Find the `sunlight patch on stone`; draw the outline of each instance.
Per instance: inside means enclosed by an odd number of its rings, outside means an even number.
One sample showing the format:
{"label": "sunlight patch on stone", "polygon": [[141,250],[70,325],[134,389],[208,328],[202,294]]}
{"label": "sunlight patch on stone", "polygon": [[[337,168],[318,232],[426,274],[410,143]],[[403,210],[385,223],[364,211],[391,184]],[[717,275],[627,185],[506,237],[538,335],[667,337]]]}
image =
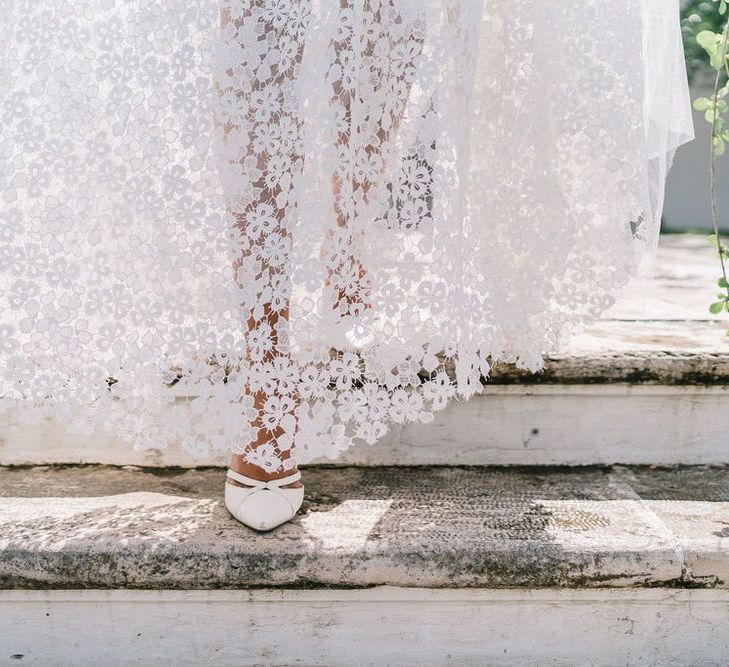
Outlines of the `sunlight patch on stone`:
{"label": "sunlight patch on stone", "polygon": [[179,541],[193,534],[204,524],[209,522],[217,502],[210,499],[194,499],[152,492],[135,492],[98,497],[13,497],[0,499],[0,549],[13,545],[31,548],[61,549],[74,543],[112,538],[123,545],[133,540],[160,540]]}
{"label": "sunlight patch on stone", "polygon": [[544,528],[545,534],[557,544],[569,550],[601,551],[609,544],[614,547],[621,544],[636,549],[650,550],[654,548],[664,549],[673,547],[675,538],[659,517],[640,500],[576,500],[572,499],[558,500],[539,500],[534,501],[547,518]]}
{"label": "sunlight patch on stone", "polygon": [[383,500],[351,499],[345,500],[329,511],[310,512],[301,519],[301,524],[306,532],[310,537],[319,541],[324,548],[361,548],[366,544],[368,537],[373,529],[389,510],[394,500],[388,499]]}

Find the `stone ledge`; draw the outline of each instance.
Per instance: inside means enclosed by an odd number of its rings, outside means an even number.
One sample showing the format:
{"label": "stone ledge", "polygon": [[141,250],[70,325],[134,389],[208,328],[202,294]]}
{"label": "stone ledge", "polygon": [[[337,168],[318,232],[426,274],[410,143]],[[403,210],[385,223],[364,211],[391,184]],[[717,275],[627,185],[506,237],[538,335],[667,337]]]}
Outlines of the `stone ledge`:
{"label": "stone ledge", "polygon": [[610,383],[721,386],[729,384],[729,340],[726,335],[727,326],[726,322],[696,321],[631,321],[603,320],[591,326],[568,346],[563,353],[546,358],[545,369],[533,375],[510,365],[503,364],[495,367],[487,383],[499,384],[606,384]]}
{"label": "stone ledge", "polygon": [[[729,464],[727,437],[729,430],[729,386],[633,385],[615,383],[595,384],[487,385],[483,394],[466,401],[455,401],[436,414],[434,422],[396,425],[374,445],[360,443],[342,453],[334,462],[339,465],[387,466],[400,465],[474,465],[630,465]],[[126,440],[101,433],[79,434],[73,430],[74,417],[28,425],[8,411],[0,429],[0,462],[8,465],[99,464],[164,468],[226,465],[228,456],[219,452],[208,458],[192,455],[180,445],[138,452]],[[321,460],[314,463],[327,464],[331,461]]]}
{"label": "stone ledge", "polygon": [[[396,425],[374,446],[360,445],[347,450],[337,461],[343,464],[377,466],[397,465],[572,464],[729,464],[726,434],[729,430],[729,339],[725,334],[729,321],[726,316],[711,317],[707,305],[715,299],[718,260],[704,235],[674,234],[660,236],[655,279],[625,296],[563,351],[549,359],[543,373],[529,375],[507,366],[496,367],[482,394],[469,401],[454,401],[429,424]],[[0,430],[0,461],[8,464],[103,463],[164,467],[224,464],[225,456],[204,459],[190,454],[179,445],[163,450],[134,451],[128,442],[108,434],[79,435],[72,427],[76,415],[72,410],[62,424],[54,421],[27,424],[13,408],[6,411]]]}
{"label": "stone ledge", "polygon": [[729,384],[729,339],[725,336],[729,323],[725,316],[712,316],[707,307],[716,297],[716,282],[719,273],[718,258],[703,234],[661,234],[653,279],[637,284],[620,299],[613,308],[570,343],[564,352],[549,359],[543,373],[529,376],[510,367],[495,368],[492,379],[495,383],[544,383],[581,384],[618,382],[639,383],[721,385]]}
{"label": "stone ledge", "polygon": [[229,518],[221,499],[222,475],[220,469],[167,470],[79,466],[0,468],[0,586],[7,588],[143,588],[198,589],[279,587],[296,588],[396,586],[509,588],[578,587],[729,587],[729,467],[651,468],[630,467],[582,468],[310,468],[306,470],[307,500],[299,518],[268,535],[257,535]]}
{"label": "stone ledge", "polygon": [[568,589],[419,589],[384,586],[364,589],[272,590],[0,590],[0,664],[57,666],[82,665],[165,667],[172,665],[200,665],[224,667],[297,665],[351,667],[393,665],[400,667],[567,665],[726,665],[729,648],[729,590],[698,590],[630,588]]}

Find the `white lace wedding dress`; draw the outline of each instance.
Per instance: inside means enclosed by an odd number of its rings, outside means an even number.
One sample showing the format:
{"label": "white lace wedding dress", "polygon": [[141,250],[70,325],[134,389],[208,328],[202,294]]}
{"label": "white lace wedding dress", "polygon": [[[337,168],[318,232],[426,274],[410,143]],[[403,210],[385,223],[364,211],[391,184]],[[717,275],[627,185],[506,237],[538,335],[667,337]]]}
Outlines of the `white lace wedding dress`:
{"label": "white lace wedding dress", "polygon": [[[381,437],[393,423],[428,422],[452,400],[479,392],[494,363],[504,361],[534,371],[585,322],[598,316],[650,258],[659,230],[665,176],[676,147],[693,136],[676,0],[26,0],[0,0],[0,409],[24,404],[28,419],[73,417],[77,427],[112,429],[143,449],[178,442],[200,458],[213,449],[245,452],[250,461],[272,471]],[[251,447],[263,430],[271,442]]]}

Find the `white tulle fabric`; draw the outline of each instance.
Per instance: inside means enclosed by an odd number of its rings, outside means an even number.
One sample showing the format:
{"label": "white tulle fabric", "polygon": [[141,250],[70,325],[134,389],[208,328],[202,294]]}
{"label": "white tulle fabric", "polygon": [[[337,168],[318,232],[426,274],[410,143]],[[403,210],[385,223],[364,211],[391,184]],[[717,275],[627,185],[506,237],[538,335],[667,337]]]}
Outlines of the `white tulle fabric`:
{"label": "white tulle fabric", "polygon": [[[581,325],[606,309],[654,250],[659,229],[665,175],[676,147],[693,136],[675,0],[80,0],[0,0],[0,406],[27,406],[28,419],[73,417],[76,427],[111,429],[145,449],[179,442],[199,458],[216,449],[240,452],[269,471],[339,452],[358,440],[373,443],[394,423],[427,422],[451,400],[478,393],[494,362],[505,361],[533,371]],[[79,425],[77,406],[86,405],[84,423]]]}

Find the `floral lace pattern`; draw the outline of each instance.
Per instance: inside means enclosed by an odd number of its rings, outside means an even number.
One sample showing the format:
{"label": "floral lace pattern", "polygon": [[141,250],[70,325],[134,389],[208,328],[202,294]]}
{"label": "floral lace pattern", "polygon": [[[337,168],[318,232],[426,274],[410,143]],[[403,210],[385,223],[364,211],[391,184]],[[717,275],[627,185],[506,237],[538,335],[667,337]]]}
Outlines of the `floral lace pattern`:
{"label": "floral lace pattern", "polygon": [[180,443],[199,457],[212,450],[235,450],[270,472],[339,452],[358,441],[373,443],[393,424],[429,420],[453,398],[477,394],[494,363],[506,361],[534,371],[583,323],[605,311],[657,243],[665,177],[674,149],[692,135],[675,0],[623,3],[577,0],[219,0],[5,0],[0,37],[0,409],[19,401],[34,419],[87,406],[86,428],[111,428],[145,449]]}

